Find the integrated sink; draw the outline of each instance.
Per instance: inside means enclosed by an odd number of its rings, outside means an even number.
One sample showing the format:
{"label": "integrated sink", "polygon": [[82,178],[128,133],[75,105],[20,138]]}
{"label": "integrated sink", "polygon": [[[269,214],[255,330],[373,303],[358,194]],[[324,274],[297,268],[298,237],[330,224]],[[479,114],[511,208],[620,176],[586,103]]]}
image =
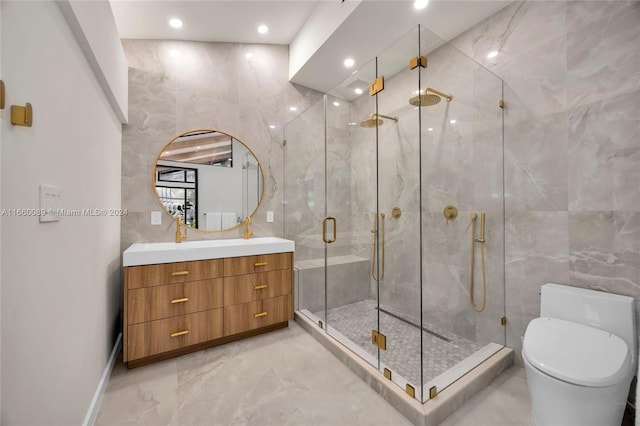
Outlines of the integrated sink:
{"label": "integrated sink", "polygon": [[295,241],[274,237],[257,237],[246,240],[242,239],[228,239],[193,241],[187,241],[180,243],[169,242],[147,243],[135,243],[123,252],[123,266],[130,266],[169,263],[185,261],[245,256],[295,251]]}

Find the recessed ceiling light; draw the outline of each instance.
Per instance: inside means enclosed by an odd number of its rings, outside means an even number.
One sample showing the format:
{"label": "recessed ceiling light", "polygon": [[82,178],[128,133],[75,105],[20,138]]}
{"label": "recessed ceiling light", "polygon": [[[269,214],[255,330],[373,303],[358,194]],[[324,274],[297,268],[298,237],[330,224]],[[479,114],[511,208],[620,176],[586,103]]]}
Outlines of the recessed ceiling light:
{"label": "recessed ceiling light", "polygon": [[288,110],[293,111],[297,111],[297,107],[293,106],[292,106],[288,108],[290,109]]}
{"label": "recessed ceiling light", "polygon": [[340,105],[341,104],[337,101],[334,101],[333,104],[334,106],[339,107]]}
{"label": "recessed ceiling light", "polygon": [[277,127],[274,125],[269,125],[270,130],[271,129],[275,129]]}
{"label": "recessed ceiling light", "polygon": [[169,22],[170,26],[177,29],[177,28],[181,28],[183,25],[183,21],[177,18],[173,18],[169,20]]}
{"label": "recessed ceiling light", "polygon": [[456,120],[455,119],[451,119],[453,120],[450,120],[450,124],[456,124]]}
{"label": "recessed ceiling light", "polygon": [[251,52],[247,53],[246,53],[245,57],[248,59],[250,59],[254,57],[254,54]]}
{"label": "recessed ceiling light", "polygon": [[353,122],[349,122],[348,125],[350,126],[354,126],[358,124],[354,122]]}
{"label": "recessed ceiling light", "polygon": [[176,49],[172,49],[170,52],[171,57],[176,58],[180,56],[180,51]]}
{"label": "recessed ceiling light", "polygon": [[350,58],[346,58],[343,63],[345,67],[349,68],[353,67],[355,63],[354,59]]}
{"label": "recessed ceiling light", "polygon": [[261,25],[258,27],[258,31],[260,34],[264,34],[267,33],[269,29],[268,28],[266,25]]}
{"label": "recessed ceiling light", "polygon": [[431,131],[435,130],[433,129],[435,128],[430,127],[426,130]]}
{"label": "recessed ceiling light", "polygon": [[357,95],[359,95],[363,94],[363,90],[360,88],[355,88],[354,91]]}
{"label": "recessed ceiling light", "polygon": [[489,58],[489,59],[497,57],[499,53],[498,51],[492,51],[487,54],[487,58]]}
{"label": "recessed ceiling light", "polygon": [[417,9],[424,9],[427,5],[429,1],[430,0],[415,0],[414,4],[414,8]]}

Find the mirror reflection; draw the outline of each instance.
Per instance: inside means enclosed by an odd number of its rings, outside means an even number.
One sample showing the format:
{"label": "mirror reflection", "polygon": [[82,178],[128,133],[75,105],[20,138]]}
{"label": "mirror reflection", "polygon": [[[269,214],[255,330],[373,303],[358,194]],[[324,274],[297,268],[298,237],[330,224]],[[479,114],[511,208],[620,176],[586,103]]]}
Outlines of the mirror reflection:
{"label": "mirror reflection", "polygon": [[261,201],[264,185],[262,168],[251,150],[242,142],[227,133],[216,130],[195,130],[180,135],[167,144],[158,157],[154,171],[153,181],[158,199],[168,213],[175,217],[181,217],[185,224],[194,229],[213,231],[230,229],[241,223],[244,218],[253,214]]}

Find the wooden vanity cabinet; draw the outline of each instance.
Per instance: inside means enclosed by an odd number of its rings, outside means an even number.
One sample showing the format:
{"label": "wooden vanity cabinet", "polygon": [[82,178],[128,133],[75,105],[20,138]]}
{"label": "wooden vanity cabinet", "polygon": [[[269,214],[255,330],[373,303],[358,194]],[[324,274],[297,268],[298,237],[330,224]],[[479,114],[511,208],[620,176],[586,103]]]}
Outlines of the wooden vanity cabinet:
{"label": "wooden vanity cabinet", "polygon": [[132,367],[176,356],[287,326],[288,320],[293,318],[292,289],[293,252],[273,254],[124,267],[124,292],[123,361]]}

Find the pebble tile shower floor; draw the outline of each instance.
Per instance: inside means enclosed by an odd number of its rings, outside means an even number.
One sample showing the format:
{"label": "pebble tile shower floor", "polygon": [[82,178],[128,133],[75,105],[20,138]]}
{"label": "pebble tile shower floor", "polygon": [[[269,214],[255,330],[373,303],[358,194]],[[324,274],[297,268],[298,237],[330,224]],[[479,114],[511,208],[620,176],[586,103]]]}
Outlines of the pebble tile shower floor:
{"label": "pebble tile shower floor", "polygon": [[[385,335],[387,349],[381,352],[381,362],[414,385],[420,385],[420,332],[419,325],[415,325],[400,315],[381,310],[379,332]],[[424,384],[431,380],[479,350],[481,346],[471,341],[429,324],[423,324]],[[377,347],[371,343],[371,330],[377,329],[377,303],[373,300],[366,300],[329,309],[327,325],[338,331],[360,347],[375,357],[378,356]],[[323,318],[325,312],[316,312],[316,316]]]}

